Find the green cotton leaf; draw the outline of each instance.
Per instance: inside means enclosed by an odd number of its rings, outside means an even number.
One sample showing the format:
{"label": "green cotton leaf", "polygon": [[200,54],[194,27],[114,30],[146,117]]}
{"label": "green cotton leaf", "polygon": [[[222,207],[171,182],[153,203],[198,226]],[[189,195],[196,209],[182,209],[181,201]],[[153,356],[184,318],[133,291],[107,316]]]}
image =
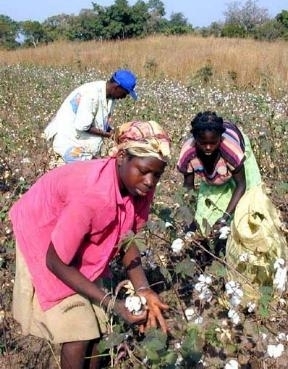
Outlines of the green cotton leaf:
{"label": "green cotton leaf", "polygon": [[168,270],[168,269],[165,268],[161,266],[160,269],[161,274],[162,274],[165,279],[166,280],[171,283],[172,282],[172,278]]}
{"label": "green cotton leaf", "polygon": [[172,351],[168,352],[165,356],[165,362],[168,366],[169,365],[173,366],[177,360],[177,356],[178,357],[176,352],[173,352]]}
{"label": "green cotton leaf", "polygon": [[119,246],[120,248],[124,250],[124,252],[127,252],[129,248],[133,245],[135,245],[140,249],[138,250],[142,251],[146,250],[147,246],[146,245],[145,238],[139,234],[131,234],[124,239]]}
{"label": "green cotton leaf", "polygon": [[286,182],[282,182],[277,184],[275,190],[276,194],[281,195],[286,195],[284,194],[288,193],[288,183]]}
{"label": "green cotton leaf", "polygon": [[196,363],[201,359],[202,355],[203,344],[203,340],[199,331],[197,327],[195,326],[194,326],[188,330],[186,334],[183,342],[181,348],[181,353],[183,357],[188,363],[192,364]]}
{"label": "green cotton leaf", "polygon": [[120,334],[118,333],[113,332],[111,333],[100,341],[99,344],[99,352],[101,353],[108,349],[118,346],[125,340],[125,333]]}
{"label": "green cotton leaf", "polygon": [[186,259],[176,264],[175,270],[176,274],[180,274],[183,277],[188,276],[192,278],[195,272],[195,263],[194,263],[187,257]]}
{"label": "green cotton leaf", "polygon": [[157,364],[160,360],[160,357],[158,353],[156,353],[158,352],[154,350],[150,348],[146,350],[146,354],[149,360],[153,362],[157,362]]}
{"label": "green cotton leaf", "polygon": [[140,238],[135,238],[135,244],[138,248],[140,251],[141,252],[146,250],[147,249],[147,245],[145,240],[146,239],[142,238],[138,237]]}
{"label": "green cotton leaf", "polygon": [[270,313],[269,312],[269,303],[271,302],[273,294],[273,288],[269,286],[261,286],[260,289],[261,296],[259,300],[259,312],[262,317],[268,317]]}
{"label": "green cotton leaf", "polygon": [[210,266],[208,268],[209,273],[217,277],[222,277],[226,276],[227,272],[227,271],[224,265],[218,261],[216,260],[214,260]]}
{"label": "green cotton leaf", "polygon": [[146,334],[146,336],[143,341],[143,345],[145,348],[147,350],[155,352],[156,351],[160,351],[166,348],[167,335],[160,330],[158,329],[149,329]]}
{"label": "green cotton leaf", "polygon": [[192,209],[187,206],[182,206],[178,208],[177,213],[177,217],[178,217],[187,224],[190,224],[194,219],[194,215],[191,211],[191,210]]}

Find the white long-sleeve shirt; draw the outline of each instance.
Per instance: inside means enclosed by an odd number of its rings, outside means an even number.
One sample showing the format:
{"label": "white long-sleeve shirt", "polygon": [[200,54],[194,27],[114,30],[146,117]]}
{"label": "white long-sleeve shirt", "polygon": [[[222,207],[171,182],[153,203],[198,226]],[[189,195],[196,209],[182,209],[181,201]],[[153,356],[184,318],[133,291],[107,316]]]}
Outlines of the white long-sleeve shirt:
{"label": "white long-sleeve shirt", "polygon": [[62,104],[55,116],[44,131],[46,140],[53,139],[53,150],[63,157],[65,153],[69,148],[76,147],[80,147],[84,148],[86,152],[91,153],[92,156],[96,156],[99,152],[103,142],[103,138],[94,134],[90,134],[88,131],[91,126],[101,129],[105,131],[107,126],[108,117],[112,112],[114,101],[106,98],[106,81],[94,81],[82,85],[72,91],[67,97]]}

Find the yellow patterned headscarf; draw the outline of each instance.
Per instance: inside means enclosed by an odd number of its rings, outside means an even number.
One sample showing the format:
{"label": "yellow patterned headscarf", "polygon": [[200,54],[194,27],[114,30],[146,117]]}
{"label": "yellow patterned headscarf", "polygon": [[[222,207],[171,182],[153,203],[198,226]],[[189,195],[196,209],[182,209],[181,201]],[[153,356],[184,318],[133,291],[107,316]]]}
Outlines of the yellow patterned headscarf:
{"label": "yellow patterned headscarf", "polygon": [[150,156],[155,157],[164,162],[168,162],[170,158],[170,139],[161,126],[156,121],[134,121],[125,123],[115,130],[115,146],[110,150],[109,155],[115,157],[120,150],[127,150],[132,155],[140,157],[145,157]]}

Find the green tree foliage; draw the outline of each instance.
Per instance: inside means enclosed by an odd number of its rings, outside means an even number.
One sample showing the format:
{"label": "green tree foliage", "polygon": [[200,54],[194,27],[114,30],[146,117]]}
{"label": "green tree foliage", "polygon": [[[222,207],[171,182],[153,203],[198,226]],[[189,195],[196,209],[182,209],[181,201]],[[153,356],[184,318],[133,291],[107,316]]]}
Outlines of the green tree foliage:
{"label": "green tree foliage", "polygon": [[87,41],[99,38],[97,35],[97,28],[98,16],[94,10],[86,9],[82,9],[78,16],[70,17],[68,30],[66,34],[68,39],[73,41],[74,40]]}
{"label": "green tree foliage", "polygon": [[240,38],[245,38],[247,35],[248,37],[248,33],[245,28],[245,27],[239,24],[233,23],[229,24],[229,23],[223,26],[221,33],[221,37]]}
{"label": "green tree foliage", "polygon": [[66,14],[61,14],[59,15],[51,16],[44,21],[42,25],[47,38],[47,41],[54,41],[63,39],[69,39],[69,37],[71,29],[71,22],[73,25],[73,21],[74,17]]}
{"label": "green tree foliage", "polygon": [[191,32],[193,32],[193,27],[190,25],[189,24],[187,18],[185,18],[183,14],[178,12],[179,13],[172,13],[170,17],[170,20],[166,25],[168,29],[167,32],[169,34],[183,34]]}
{"label": "green tree foliage", "polygon": [[105,7],[92,1],[92,9],[82,9],[78,15],[61,14],[49,17],[42,23],[30,20],[17,23],[5,15],[0,15],[0,47],[9,49],[21,46],[18,36],[23,39],[24,46],[36,46],[40,43],[61,40],[77,41],[126,39],[136,37],[142,37],[153,34],[162,33],[169,35],[182,34],[196,32],[204,37],[210,36],[221,37],[253,37],[260,40],[275,40],[279,38],[288,40],[288,10],[283,10],[274,19],[270,19],[267,14],[267,10],[257,6],[257,0],[247,0],[243,6],[238,1],[228,3],[224,23],[213,22],[210,27],[196,28],[195,30],[182,13],[176,12],[171,14],[170,19],[165,18],[165,10],[164,3],[160,0],[137,0],[134,5],[129,5],[128,0],[115,0],[113,5]]}
{"label": "green tree foliage", "polygon": [[282,10],[281,13],[278,14],[275,19],[280,24],[282,29],[283,29],[283,33],[281,35],[282,38],[286,40],[288,40],[288,10]]}
{"label": "green tree foliage", "polygon": [[277,22],[279,22],[281,24],[288,30],[288,10],[282,10],[281,13],[279,13],[276,17]]}
{"label": "green tree foliage", "polygon": [[254,38],[260,40],[265,40],[272,41],[281,38],[288,39],[288,28],[286,28],[279,22],[275,19],[273,19],[255,28],[254,33]]}
{"label": "green tree foliage", "polygon": [[16,22],[9,17],[5,15],[0,14],[0,47],[7,49],[11,49],[15,48],[19,46],[19,42],[16,41],[19,31],[19,26],[18,22]]}
{"label": "green tree foliage", "polygon": [[147,28],[146,25],[148,16],[147,11],[147,5],[142,1],[138,1],[135,5],[130,7],[127,0],[116,0],[114,4],[108,7],[101,6],[96,3],[92,3],[93,5],[94,11],[97,16],[97,20],[95,26],[95,38],[112,39],[124,39],[139,36],[146,32]]}
{"label": "green tree foliage", "polygon": [[147,4],[149,17],[147,22],[148,32],[149,33],[151,34],[159,32],[165,28],[166,22],[163,18],[166,14],[164,5],[162,1],[158,0],[149,0]]}
{"label": "green tree foliage", "polygon": [[37,21],[33,21],[29,20],[20,23],[20,28],[21,34],[24,38],[24,44],[28,46],[32,46],[36,47],[38,44],[46,41],[45,32],[43,27],[42,24]]}

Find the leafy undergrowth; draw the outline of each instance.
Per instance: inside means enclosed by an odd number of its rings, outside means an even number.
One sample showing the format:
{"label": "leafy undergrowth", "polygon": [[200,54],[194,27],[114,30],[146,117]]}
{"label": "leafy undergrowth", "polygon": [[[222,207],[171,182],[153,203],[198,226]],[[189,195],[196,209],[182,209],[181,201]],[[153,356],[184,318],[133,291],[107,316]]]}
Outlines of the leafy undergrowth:
{"label": "leafy undergrowth", "polygon": [[[145,230],[136,241],[141,249],[143,262],[150,284],[169,306],[166,316],[170,332],[167,337],[158,330],[151,330],[143,337],[136,328],[126,326],[114,316],[111,332],[101,343],[106,360],[106,368],[169,368],[282,369],[287,368],[288,352],[288,331],[287,292],[276,299],[271,286],[263,286],[259,303],[257,307],[237,305],[232,309],[227,291],[227,270],[234,267],[225,262],[225,242],[203,238],[193,227],[193,214],[195,210],[195,193],[186,194],[181,187],[182,179],[175,169],[175,165],[183,138],[187,135],[191,118],[199,111],[210,109],[238,123],[250,137],[263,177],[271,198],[281,213],[284,227],[288,224],[287,125],[288,94],[284,92],[279,99],[271,97],[263,88],[256,91],[239,91],[227,86],[211,86],[192,81],[189,87],[162,78],[156,81],[141,80],[138,88],[139,100],[135,103],[130,100],[121,101],[115,111],[115,125],[133,119],[154,119],[163,125],[169,133],[173,142],[173,159],[160,182],[149,222]],[[7,212],[13,202],[42,174],[49,169],[51,160],[48,148],[41,135],[44,128],[68,92],[79,84],[102,76],[99,71],[91,70],[81,74],[73,73],[68,69],[35,68],[1,66],[0,101],[2,108],[0,114],[1,151],[0,156],[0,281],[1,285],[0,300],[0,369],[58,368],[59,348],[34,337],[23,337],[17,323],[12,319],[11,304],[15,266],[14,243]],[[116,259],[111,266],[117,283],[127,278]],[[236,298],[241,296],[241,287],[236,284],[232,287]],[[125,289],[121,289],[119,297],[125,297]]]}

